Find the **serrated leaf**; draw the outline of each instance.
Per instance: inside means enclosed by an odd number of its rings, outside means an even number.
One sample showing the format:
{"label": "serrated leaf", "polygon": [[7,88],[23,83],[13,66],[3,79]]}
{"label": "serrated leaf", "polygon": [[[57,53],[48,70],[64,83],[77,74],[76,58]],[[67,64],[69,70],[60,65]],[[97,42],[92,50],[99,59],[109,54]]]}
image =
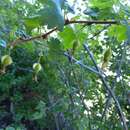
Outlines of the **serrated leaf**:
{"label": "serrated leaf", "polygon": [[64,18],[62,14],[62,10],[63,0],[47,0],[49,1],[45,1],[41,2],[43,3],[43,8],[38,11],[36,15],[29,18],[27,18],[25,19],[25,23],[28,27],[33,28],[38,27],[40,25],[47,25],[48,27],[48,29],[50,29],[54,27],[56,27],[61,31],[63,30],[64,24]]}
{"label": "serrated leaf", "polygon": [[64,18],[62,14],[62,8],[63,0],[48,0],[48,3],[46,3],[47,6],[39,11],[38,14],[40,14],[41,17],[42,15],[42,20],[43,24],[47,24],[49,29],[55,27],[56,27],[60,30],[63,30],[64,22]]}
{"label": "serrated leaf", "polygon": [[51,38],[51,39],[48,44],[50,49],[50,50],[54,50],[57,51],[61,48],[61,44],[59,40],[56,38]]}
{"label": "serrated leaf", "polygon": [[48,42],[49,48],[49,58],[52,59],[56,61],[61,59],[62,57],[63,56],[58,54],[62,52],[62,47],[63,47],[61,43],[56,37],[56,39],[54,38],[50,38],[52,39]]}

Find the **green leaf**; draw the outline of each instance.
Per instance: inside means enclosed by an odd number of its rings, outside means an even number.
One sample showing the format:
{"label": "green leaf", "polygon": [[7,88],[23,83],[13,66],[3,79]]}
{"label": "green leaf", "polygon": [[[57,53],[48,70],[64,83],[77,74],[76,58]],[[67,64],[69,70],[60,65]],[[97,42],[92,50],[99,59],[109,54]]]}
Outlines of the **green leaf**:
{"label": "green leaf", "polygon": [[120,43],[122,40],[126,40],[127,38],[127,27],[124,25],[114,25],[110,27],[108,33],[109,36],[113,36],[117,37],[117,39]]}
{"label": "green leaf", "polygon": [[28,29],[31,30],[40,26],[41,24],[40,17],[37,15],[30,17],[24,19],[25,24]]}
{"label": "green leaf", "polygon": [[120,26],[118,26],[117,29],[117,39],[120,41],[128,39],[127,38],[127,34],[126,33],[127,29],[126,26],[122,25]]}
{"label": "green leaf", "polygon": [[35,42],[28,42],[25,44],[18,45],[19,49],[20,47],[25,49],[29,52],[31,53],[35,51],[36,46]]}
{"label": "green leaf", "polygon": [[64,46],[65,49],[72,48],[73,44],[73,42],[76,38],[76,35],[73,29],[71,28],[73,27],[68,26],[66,27],[65,27],[64,31],[59,33],[59,36],[62,38]]}
{"label": "green leaf", "polygon": [[64,18],[62,14],[62,8],[63,0],[47,0],[49,1],[45,3],[45,7],[38,12],[38,13],[41,17],[43,24],[47,24],[49,29],[55,27],[57,27],[60,31],[63,30],[64,24]]}
{"label": "green leaf", "polygon": [[107,0],[99,0],[101,1],[97,0],[91,0],[92,7],[93,6],[97,7],[101,9],[112,7],[113,3],[114,4],[113,0],[105,1]]}
{"label": "green leaf", "polygon": [[54,27],[56,27],[61,31],[63,30],[64,24],[64,18],[62,14],[62,12],[63,0],[49,0],[45,1],[45,0],[41,3],[43,3],[43,8],[38,11],[35,16],[29,17],[31,18],[26,18],[25,20],[25,24],[30,28],[34,28],[39,26],[40,25],[48,25],[48,29],[50,29]]}
{"label": "green leaf", "polygon": [[42,101],[40,101],[36,108],[37,111],[32,115],[32,119],[34,120],[41,119],[45,114],[45,103]]}
{"label": "green leaf", "polygon": [[62,57],[61,52],[63,51],[62,48],[63,48],[62,43],[58,40],[60,39],[55,38],[51,38],[49,42],[48,40],[49,52],[49,58],[54,61],[60,60]]}

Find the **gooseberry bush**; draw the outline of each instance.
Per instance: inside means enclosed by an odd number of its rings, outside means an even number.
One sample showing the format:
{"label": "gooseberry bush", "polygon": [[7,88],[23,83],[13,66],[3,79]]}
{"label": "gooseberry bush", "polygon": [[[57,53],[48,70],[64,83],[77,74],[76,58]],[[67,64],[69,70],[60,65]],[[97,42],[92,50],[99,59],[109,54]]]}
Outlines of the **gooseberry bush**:
{"label": "gooseberry bush", "polygon": [[130,2],[127,0],[73,0],[1,0],[0,3],[0,130],[126,130],[130,129],[130,20]]}

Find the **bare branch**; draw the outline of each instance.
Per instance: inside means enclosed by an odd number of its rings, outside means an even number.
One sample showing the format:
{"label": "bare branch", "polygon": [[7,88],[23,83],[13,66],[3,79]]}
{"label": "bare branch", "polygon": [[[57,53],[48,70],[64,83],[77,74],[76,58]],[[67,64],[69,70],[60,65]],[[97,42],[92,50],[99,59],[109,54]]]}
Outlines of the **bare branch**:
{"label": "bare branch", "polygon": [[16,39],[16,40],[11,43],[11,46],[14,46],[18,43],[23,43],[31,41],[38,39],[46,39],[48,36],[49,35],[58,29],[56,28],[53,29],[48,32],[44,34],[39,35],[25,39],[21,38]]}
{"label": "bare branch", "polygon": [[[24,39],[22,38],[21,37],[15,40],[9,45],[14,46],[17,44],[22,43],[23,43],[31,41],[38,39],[46,39],[48,36],[49,35],[58,29],[56,27],[54,28],[48,32],[44,34],[39,35]],[[117,24],[120,22],[116,21],[112,21],[114,20],[110,21],[101,21],[95,20],[87,21],[89,20],[84,21],[86,20],[77,21],[73,20],[73,21],[67,19],[66,21],[65,19],[65,23],[64,26],[71,24],[77,24],[75,23],[80,24],[84,24],[88,25],[97,24]]]}
{"label": "bare branch", "polygon": [[89,25],[96,24],[118,24],[120,22],[112,20],[108,21],[102,20],[101,21],[95,20],[82,20],[78,21],[72,20],[74,21],[70,20],[72,21],[66,20],[65,23],[65,25],[78,23],[79,24],[85,24]]}

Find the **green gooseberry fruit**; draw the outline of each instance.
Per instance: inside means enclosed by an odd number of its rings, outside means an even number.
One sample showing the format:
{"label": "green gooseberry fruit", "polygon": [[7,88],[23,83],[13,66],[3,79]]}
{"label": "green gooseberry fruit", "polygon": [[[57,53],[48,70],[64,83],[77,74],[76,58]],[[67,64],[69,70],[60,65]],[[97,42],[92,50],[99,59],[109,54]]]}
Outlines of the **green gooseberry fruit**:
{"label": "green gooseberry fruit", "polygon": [[7,66],[12,64],[13,62],[13,61],[10,55],[4,55],[3,57],[2,55],[1,61],[2,65],[6,67]]}
{"label": "green gooseberry fruit", "polygon": [[33,69],[35,73],[39,73],[37,72],[41,71],[42,67],[40,63],[34,63],[33,65]]}

